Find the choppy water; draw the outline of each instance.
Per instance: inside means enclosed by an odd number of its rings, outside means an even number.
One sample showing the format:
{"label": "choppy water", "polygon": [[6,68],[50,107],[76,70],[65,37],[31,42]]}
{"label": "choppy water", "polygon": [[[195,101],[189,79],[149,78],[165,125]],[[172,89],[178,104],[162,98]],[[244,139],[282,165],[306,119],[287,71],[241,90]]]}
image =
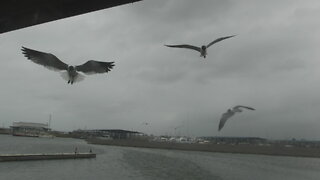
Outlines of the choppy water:
{"label": "choppy water", "polygon": [[164,150],[132,148],[108,146],[88,145],[83,140],[56,138],[52,139],[42,138],[38,138],[16,137],[4,135],[0,135],[0,154],[9,153],[29,153],[72,152],[76,146],[80,152],[88,152],[90,148],[97,153],[97,159],[81,159],[36,161],[14,162],[0,162],[0,180],[16,180],[21,179],[44,180],[63,180],[126,179],[141,180],[156,179],[197,180],[195,179],[226,180],[254,180],[258,179],[263,180],[302,180],[318,180],[320,177],[320,159],[312,158],[278,157],[268,156],[213,153]]}

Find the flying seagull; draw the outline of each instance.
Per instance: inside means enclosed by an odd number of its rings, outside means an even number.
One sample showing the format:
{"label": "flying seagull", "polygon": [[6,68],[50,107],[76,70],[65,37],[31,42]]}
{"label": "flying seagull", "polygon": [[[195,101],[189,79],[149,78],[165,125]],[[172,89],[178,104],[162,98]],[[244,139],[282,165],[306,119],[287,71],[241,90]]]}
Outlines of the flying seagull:
{"label": "flying seagull", "polygon": [[233,35],[231,36],[221,37],[217,39],[216,39],[207,45],[204,45],[200,47],[195,46],[187,44],[177,45],[166,45],[164,46],[175,48],[185,48],[198,51],[199,53],[200,51],[200,57],[202,57],[206,58],[207,54],[207,48],[208,48],[214,44],[223,40],[236,36],[237,35]]}
{"label": "flying seagull", "polygon": [[232,108],[233,109],[228,109],[228,111],[223,114],[220,120],[219,126],[219,130],[218,128],[219,132],[223,127],[227,120],[231,117],[236,113],[239,112],[239,113],[243,111],[241,108],[245,108],[251,110],[255,110],[255,109],[250,107],[239,105]]}
{"label": "flying seagull", "polygon": [[42,52],[27,48],[23,47],[22,48],[22,53],[30,60],[51,70],[58,71],[62,71],[61,76],[71,84],[75,83],[73,82],[78,82],[84,79],[84,76],[77,72],[82,72],[86,74],[106,73],[110,71],[113,67],[114,66],[114,62],[103,62],[92,60],[90,60],[85,63],[81,65],[75,66],[73,66],[66,64],[59,59],[54,55],[49,53]]}

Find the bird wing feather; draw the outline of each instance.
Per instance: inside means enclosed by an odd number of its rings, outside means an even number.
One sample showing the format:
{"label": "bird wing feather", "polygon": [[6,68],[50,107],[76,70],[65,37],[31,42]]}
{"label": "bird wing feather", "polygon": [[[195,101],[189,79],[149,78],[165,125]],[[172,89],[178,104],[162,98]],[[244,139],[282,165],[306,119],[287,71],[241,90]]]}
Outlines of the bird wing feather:
{"label": "bird wing feather", "polygon": [[238,105],[234,107],[234,109],[245,108],[251,110],[256,110],[254,108],[246,106],[240,105]]}
{"label": "bird wing feather", "polygon": [[78,71],[80,71],[86,74],[106,73],[110,71],[113,67],[114,66],[114,62],[103,62],[91,60],[90,60],[85,63],[81,65],[75,66],[75,69]]}
{"label": "bird wing feather", "polygon": [[232,112],[225,112],[222,116],[219,123],[219,130],[218,128],[219,132],[224,126],[224,125],[228,119],[234,115],[235,113],[231,111]]}
{"label": "bird wing feather", "polygon": [[183,45],[166,45],[164,46],[175,48],[185,48],[195,50],[199,52],[201,52],[201,48],[199,47],[198,47],[191,45],[185,44],[181,44]]}
{"label": "bird wing feather", "polygon": [[233,35],[231,36],[221,37],[216,39],[207,45],[207,49],[208,48],[212,45],[223,40],[236,36],[237,35]]}
{"label": "bird wing feather", "polygon": [[57,71],[66,70],[68,69],[68,65],[63,62],[57,58],[57,57],[52,54],[38,51],[31,49],[23,47],[22,48],[22,53],[30,60],[51,70]]}

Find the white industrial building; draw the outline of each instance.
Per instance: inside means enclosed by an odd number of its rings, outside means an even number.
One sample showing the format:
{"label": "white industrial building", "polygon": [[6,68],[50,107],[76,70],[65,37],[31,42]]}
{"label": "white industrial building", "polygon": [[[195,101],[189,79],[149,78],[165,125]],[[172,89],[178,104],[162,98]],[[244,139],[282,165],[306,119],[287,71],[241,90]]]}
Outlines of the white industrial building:
{"label": "white industrial building", "polygon": [[50,129],[48,124],[41,123],[23,122],[13,122],[13,123],[12,127],[11,125],[12,135],[17,136],[24,136],[35,137],[44,136],[48,134],[48,132]]}

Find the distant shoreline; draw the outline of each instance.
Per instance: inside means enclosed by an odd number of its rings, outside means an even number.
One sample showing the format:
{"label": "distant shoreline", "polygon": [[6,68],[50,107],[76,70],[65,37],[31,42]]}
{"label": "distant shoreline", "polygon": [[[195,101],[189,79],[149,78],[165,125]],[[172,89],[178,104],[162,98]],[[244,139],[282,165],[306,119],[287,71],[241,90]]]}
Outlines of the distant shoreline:
{"label": "distant shoreline", "polygon": [[229,153],[247,154],[264,155],[279,156],[302,157],[316,158],[320,158],[320,148],[291,147],[277,146],[274,145],[270,146],[263,146],[247,144],[232,145],[222,144],[195,144],[175,143],[161,142],[157,142],[142,140],[112,140],[90,139],[85,140],[90,144],[104,145],[121,146],[130,147],[149,148],[162,149],[175,150],[198,151],[210,152]]}

